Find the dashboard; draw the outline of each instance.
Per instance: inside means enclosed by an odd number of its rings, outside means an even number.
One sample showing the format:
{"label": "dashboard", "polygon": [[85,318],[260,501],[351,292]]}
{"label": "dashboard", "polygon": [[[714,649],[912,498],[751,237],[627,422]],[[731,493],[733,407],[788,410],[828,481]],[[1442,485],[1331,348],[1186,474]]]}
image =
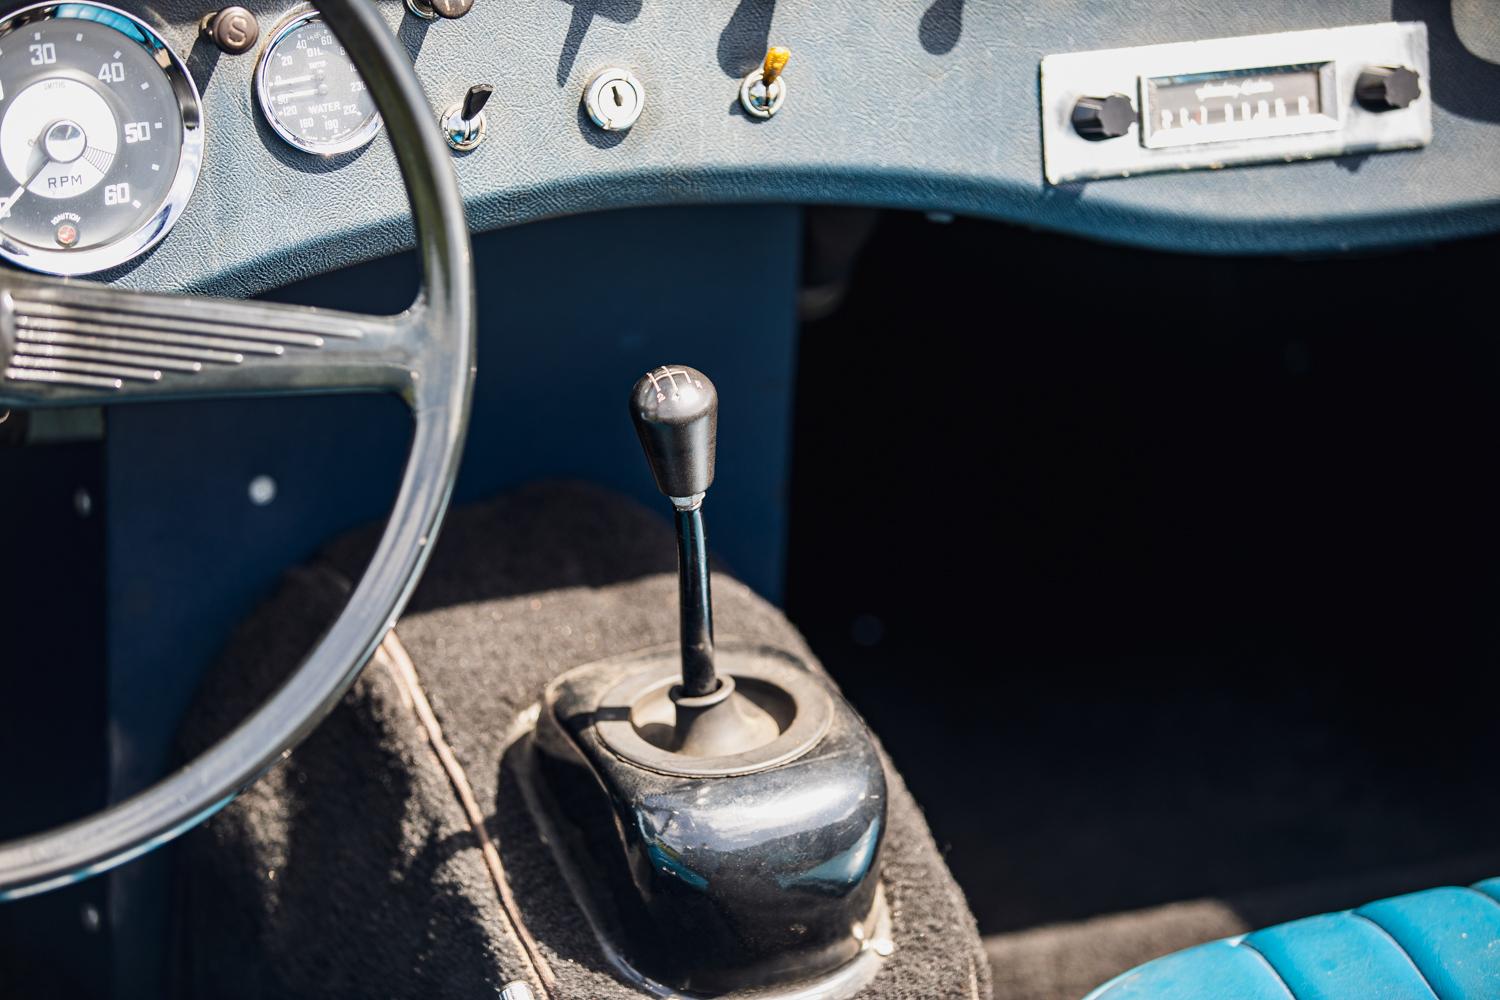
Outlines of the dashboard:
{"label": "dashboard", "polygon": [[[552,216],[639,205],[714,203],[853,203],[985,216],[1126,243],[1198,252],[1313,253],[1449,238],[1500,229],[1500,27],[1482,0],[1267,0],[1255,5],[1215,0],[1190,5],[938,0],[901,4],[824,0],[724,0],[691,4],[641,0],[477,0],[457,18],[433,18],[422,0],[375,0],[411,56],[449,138],[471,227],[480,232]],[[303,5],[249,3],[258,38],[249,46],[217,46],[200,27],[213,6],[173,0],[151,6],[78,3],[13,8],[0,31],[0,153],[9,173],[0,221],[14,263],[144,288],[248,295],[412,245],[405,199],[393,157],[357,76],[339,67],[336,43]],[[1214,39],[1333,29],[1348,33],[1365,24],[1363,39],[1404,32],[1391,72],[1412,73],[1396,115],[1364,115],[1384,131],[1379,140],[1329,145],[1329,117],[1315,95],[1360,86],[1375,62],[1338,83],[1332,62],[1267,51],[1252,67],[1156,59]],[[1109,146],[1049,115],[1047,88],[1069,66],[1102,65],[1094,51],[1134,52],[1142,46],[1141,90],[1122,97],[1156,109],[1128,127],[1142,134]],[[1187,128],[1212,112],[1210,129],[1278,136],[1294,145],[1274,163],[1204,171],[1241,161],[1194,142]],[[1082,152],[1125,150],[1126,165],[1056,172],[1050,159],[1067,141]],[[1265,88],[1268,122],[1235,120],[1238,88]],[[1178,69],[1223,69],[1206,87]],[[1142,168],[1135,161],[1160,152],[1176,157]],[[463,128],[482,109],[484,129]]]}

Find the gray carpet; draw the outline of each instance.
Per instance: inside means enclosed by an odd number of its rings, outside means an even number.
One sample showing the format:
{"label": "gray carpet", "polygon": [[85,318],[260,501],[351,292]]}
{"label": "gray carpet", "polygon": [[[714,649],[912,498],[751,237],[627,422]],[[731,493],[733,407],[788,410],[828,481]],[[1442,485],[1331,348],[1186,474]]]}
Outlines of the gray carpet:
{"label": "gray carpet", "polygon": [[[180,995],[231,997],[373,996],[396,997],[492,996],[510,978],[534,977],[515,928],[504,916],[476,841],[396,677],[378,662],[366,670],[339,708],[290,759],[182,843],[177,852]],[[587,486],[541,486],[452,514],[424,581],[397,630],[485,815],[487,832],[498,845],[521,918],[557,981],[550,997],[613,999],[640,995],[613,976],[522,804],[512,760],[505,759],[504,732],[553,676],[581,663],[676,638],[674,547],[665,519]],[[989,997],[989,967],[967,908],[903,782],[888,766],[891,798],[883,877],[893,911],[895,950],[864,996],[884,1000]],[[293,666],[326,625],[369,549],[368,534],[335,543],[319,566],[302,569],[243,627],[207,685],[182,740],[186,751],[203,746],[240,718]],[[780,643],[812,659],[802,640],[779,612],[730,578],[714,580],[718,633]]]}

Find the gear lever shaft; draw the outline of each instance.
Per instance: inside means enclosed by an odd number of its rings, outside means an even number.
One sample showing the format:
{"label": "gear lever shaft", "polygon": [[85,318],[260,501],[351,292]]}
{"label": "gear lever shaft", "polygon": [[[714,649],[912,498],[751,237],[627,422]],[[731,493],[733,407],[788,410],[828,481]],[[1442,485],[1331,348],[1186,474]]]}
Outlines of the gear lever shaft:
{"label": "gear lever shaft", "polygon": [[701,505],[706,491],[714,479],[718,398],[712,382],[698,370],[679,365],[665,365],[650,372],[638,381],[631,394],[631,415],[657,485],[673,504],[678,544],[682,693],[693,698],[714,694],[721,685],[715,669],[710,581]]}

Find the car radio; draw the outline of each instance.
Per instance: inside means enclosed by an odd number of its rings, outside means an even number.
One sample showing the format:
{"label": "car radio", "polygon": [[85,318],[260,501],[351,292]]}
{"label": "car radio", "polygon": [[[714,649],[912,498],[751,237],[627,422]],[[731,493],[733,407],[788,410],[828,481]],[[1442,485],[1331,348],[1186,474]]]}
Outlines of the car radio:
{"label": "car radio", "polygon": [[1042,135],[1046,178],[1051,183],[1260,162],[1278,162],[1425,146],[1431,139],[1427,33],[1423,23],[1389,23],[1051,55],[1041,62]]}

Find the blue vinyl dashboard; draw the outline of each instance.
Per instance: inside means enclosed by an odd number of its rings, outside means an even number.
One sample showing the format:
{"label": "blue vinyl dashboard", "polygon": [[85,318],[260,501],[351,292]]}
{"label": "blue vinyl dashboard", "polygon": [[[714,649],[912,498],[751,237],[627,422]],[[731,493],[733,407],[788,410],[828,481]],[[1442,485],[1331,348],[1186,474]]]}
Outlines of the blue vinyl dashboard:
{"label": "blue vinyl dashboard", "polygon": [[[923,0],[899,5],[836,0],[711,0],[690,4],[645,0],[479,0],[461,20],[421,22],[395,0],[376,0],[411,54],[437,112],[476,82],[494,85],[486,142],[454,160],[473,230],[486,231],[548,217],[632,206],[720,203],[852,203],[978,215],[1135,245],[1212,253],[1313,253],[1444,239],[1500,229],[1500,21],[1484,0],[1359,0],[1104,4],[1082,0]],[[1432,55],[1433,140],[1424,150],[1051,186],[1043,178],[1038,107],[1038,65],[1049,53],[1391,21],[1425,21]],[[251,92],[256,53],[226,55],[198,36],[197,23],[208,6],[172,0],[151,6],[126,1],[126,9],[152,23],[184,58],[203,94],[207,143],[202,180],[181,222],[153,252],[101,277],[128,287],[249,295],[411,245],[406,202],[387,141],[325,160],[281,143],[258,112]],[[607,64],[628,67],[647,89],[645,112],[628,133],[598,132],[579,100],[591,74]],[[740,76],[756,65],[770,44],[790,47],[788,104],[772,121],[752,120],[736,101]],[[267,30],[291,3],[249,4]]]}

